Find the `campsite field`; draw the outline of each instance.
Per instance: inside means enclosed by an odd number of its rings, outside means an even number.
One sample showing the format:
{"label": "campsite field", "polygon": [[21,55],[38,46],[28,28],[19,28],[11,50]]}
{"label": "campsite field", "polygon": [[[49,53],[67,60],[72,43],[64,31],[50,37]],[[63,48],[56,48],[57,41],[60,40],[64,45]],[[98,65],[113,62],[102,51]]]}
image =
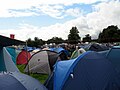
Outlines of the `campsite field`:
{"label": "campsite field", "polygon": [[[37,74],[30,74],[31,77],[32,75],[32,77],[37,79],[38,80],[43,84],[47,78],[48,76],[49,75]],[[20,71],[20,72],[24,73],[24,71],[25,65],[17,65],[17,66]],[[26,74],[26,73],[25,72],[25,74]]]}

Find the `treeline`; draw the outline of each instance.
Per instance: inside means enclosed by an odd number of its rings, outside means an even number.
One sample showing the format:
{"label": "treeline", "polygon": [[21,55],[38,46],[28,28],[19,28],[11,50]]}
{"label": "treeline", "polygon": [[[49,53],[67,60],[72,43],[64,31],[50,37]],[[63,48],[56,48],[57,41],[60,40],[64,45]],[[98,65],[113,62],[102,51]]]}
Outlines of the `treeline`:
{"label": "treeline", "polygon": [[64,43],[76,44],[82,42],[91,42],[93,41],[103,43],[107,43],[111,42],[109,43],[115,42],[119,42],[120,40],[120,30],[117,26],[113,25],[109,26],[108,27],[103,29],[102,32],[99,33],[98,38],[99,39],[91,39],[91,38],[90,34],[86,34],[85,37],[83,37],[82,41],[81,38],[79,34],[80,33],[77,28],[76,26],[71,28],[71,29],[68,35],[68,39],[65,40],[60,37],[54,37],[50,39],[49,39],[46,41],[43,40],[38,38],[39,37],[35,37],[34,40],[30,40],[32,39],[30,37],[27,41],[26,39],[27,43],[27,45],[30,46],[39,47],[47,43],[48,44],[53,43],[57,44]]}

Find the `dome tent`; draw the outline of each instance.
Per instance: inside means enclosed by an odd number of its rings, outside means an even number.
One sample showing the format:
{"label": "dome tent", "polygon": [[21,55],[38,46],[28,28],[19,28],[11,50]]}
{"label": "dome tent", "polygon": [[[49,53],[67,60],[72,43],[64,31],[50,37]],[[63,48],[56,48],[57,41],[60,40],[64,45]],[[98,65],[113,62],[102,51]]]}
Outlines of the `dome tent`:
{"label": "dome tent", "polygon": [[120,73],[120,46],[113,46],[108,52],[106,55],[107,59],[111,62],[119,73]]}
{"label": "dome tent", "polygon": [[7,51],[5,47],[0,47],[0,72],[12,72],[19,71],[12,59],[12,57],[8,51]]}
{"label": "dome tent", "polygon": [[53,71],[53,67],[56,62],[56,61],[61,60],[58,53],[54,52],[55,51],[46,50],[43,50],[39,51],[31,56],[31,58],[30,58],[28,63],[25,68],[24,72],[28,72],[29,71],[31,73],[36,73],[49,74]]}
{"label": "dome tent", "polygon": [[23,74],[19,72],[11,72],[7,73],[0,73],[0,90],[47,90],[39,81],[27,75]]}
{"label": "dome tent", "polygon": [[[53,76],[53,82],[52,86],[54,86],[47,89],[51,90],[84,90],[119,90],[120,88],[120,81],[119,74],[118,74],[113,66],[110,61],[100,54],[96,52],[92,51],[87,51],[78,57],[72,60],[64,61],[59,61],[55,66],[54,72],[52,78]],[[46,87],[50,87],[48,86],[52,84],[49,81],[46,85]]]}
{"label": "dome tent", "polygon": [[30,52],[26,51],[27,50],[23,50],[18,54],[17,59],[17,64],[27,64],[27,63],[31,56]]}

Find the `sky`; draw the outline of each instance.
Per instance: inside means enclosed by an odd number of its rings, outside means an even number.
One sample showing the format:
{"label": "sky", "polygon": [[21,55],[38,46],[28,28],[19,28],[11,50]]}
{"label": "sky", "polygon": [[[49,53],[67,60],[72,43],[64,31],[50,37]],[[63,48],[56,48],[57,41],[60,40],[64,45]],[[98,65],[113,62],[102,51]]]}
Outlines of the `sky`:
{"label": "sky", "polygon": [[94,39],[98,38],[99,33],[105,28],[106,28],[111,25],[117,25],[120,29],[120,0],[1,0],[0,3],[0,35],[8,36],[9,38],[10,34],[15,34],[15,39],[21,40],[24,41],[28,39],[29,38],[34,39],[34,37],[38,37],[39,39],[46,40],[50,39],[53,37],[58,37],[63,39],[67,39],[69,34],[72,27],[76,26],[79,31],[79,36],[83,38],[86,34],[90,34],[90,36]]}

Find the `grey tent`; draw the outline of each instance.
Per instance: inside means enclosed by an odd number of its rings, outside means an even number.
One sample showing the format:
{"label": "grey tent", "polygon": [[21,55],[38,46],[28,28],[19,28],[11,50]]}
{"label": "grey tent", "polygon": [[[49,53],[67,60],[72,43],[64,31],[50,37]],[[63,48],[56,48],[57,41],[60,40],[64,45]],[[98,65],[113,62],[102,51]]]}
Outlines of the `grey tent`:
{"label": "grey tent", "polygon": [[56,61],[60,60],[59,54],[53,51],[47,50],[43,50],[39,51],[31,56],[31,57],[24,71],[26,72],[35,73],[50,74],[53,69],[53,65],[57,62]]}
{"label": "grey tent", "polygon": [[0,73],[0,90],[47,90],[39,81],[27,75],[23,74],[19,72],[13,72],[9,73]]}

